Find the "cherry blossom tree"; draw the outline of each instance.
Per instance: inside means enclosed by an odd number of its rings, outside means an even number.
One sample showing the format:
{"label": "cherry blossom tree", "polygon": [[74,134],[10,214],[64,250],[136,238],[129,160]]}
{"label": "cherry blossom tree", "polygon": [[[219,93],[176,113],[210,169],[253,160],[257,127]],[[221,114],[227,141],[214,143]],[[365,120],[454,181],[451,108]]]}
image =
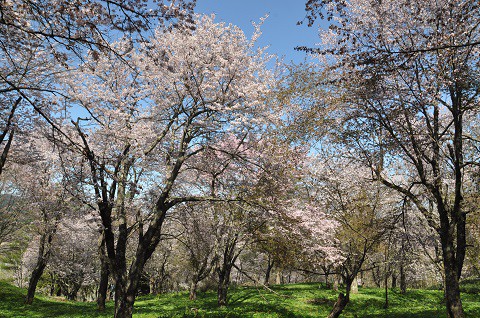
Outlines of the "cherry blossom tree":
{"label": "cherry blossom tree", "polygon": [[[342,156],[342,152],[337,149],[335,157],[319,158],[311,165],[312,175],[308,184],[313,197],[318,198],[316,209],[327,215],[322,219],[330,221],[330,231],[326,231],[325,223],[314,228],[321,232],[317,236],[328,238],[329,244],[318,244],[324,248],[320,250],[325,258],[330,257],[329,263],[335,268],[335,272],[341,276],[345,285],[345,294],[340,293],[338,299],[328,317],[339,317],[343,310],[349,302],[352,289],[357,282],[356,277],[362,270],[365,263],[378,246],[394,223],[396,218],[397,204],[398,198],[378,182],[371,182],[369,170],[348,158]],[[330,237],[324,234],[331,232]]]}
{"label": "cherry blossom tree", "polygon": [[[42,102],[42,90],[47,90],[47,87],[53,87],[54,71],[55,67],[52,59],[45,50],[38,46],[36,38],[26,37],[21,40],[7,36],[2,33],[0,49],[0,68],[1,72],[0,81],[0,98],[2,106],[0,110],[0,144],[2,148],[0,158],[0,175],[5,165],[15,136],[17,135],[22,136],[25,132],[30,130],[36,119],[33,111],[28,107],[28,103],[33,103],[39,110],[42,109],[45,113],[54,108],[53,106]],[[29,94],[24,93],[22,89],[29,87]],[[18,86],[19,91],[15,90]]]}
{"label": "cherry blossom tree", "polygon": [[[263,263],[265,267],[263,284],[267,287],[270,283],[273,269],[277,269],[277,274],[285,269],[294,269],[298,267],[299,260],[303,262],[302,256],[306,249],[303,243],[313,239],[298,229],[300,221],[281,213],[274,218],[269,219],[268,223],[258,232],[255,244],[252,250],[255,254],[257,258],[255,261],[257,266]],[[303,263],[310,263],[313,259],[308,259]]]}
{"label": "cherry blossom tree", "polygon": [[[205,187],[213,198],[219,199],[233,197],[238,199],[225,202],[210,202],[210,206],[204,204],[202,221],[209,220],[207,225],[202,229],[204,240],[214,242],[209,245],[214,249],[210,257],[206,253],[202,261],[204,272],[210,266],[214,265],[214,270],[217,276],[218,284],[217,292],[219,306],[227,305],[228,288],[231,280],[231,275],[234,270],[248,276],[238,265],[239,258],[244,251],[252,248],[261,240],[265,240],[265,229],[279,223],[285,217],[277,207],[283,200],[287,206],[291,203],[286,201],[286,194],[298,178],[296,172],[299,155],[294,151],[271,135],[267,136],[259,136],[251,135],[242,139],[231,137],[208,149],[208,150],[187,166],[198,174],[197,178],[203,180]],[[212,260],[207,263],[208,258]]]}
{"label": "cherry blossom tree", "polygon": [[60,115],[66,113],[65,105],[59,105],[56,101],[56,96],[68,94],[61,90],[55,75],[59,73],[68,73],[76,67],[87,51],[96,56],[102,51],[109,51],[120,56],[111,45],[113,39],[125,36],[135,41],[143,39],[149,35],[155,27],[186,27],[193,28],[192,17],[195,1],[157,1],[153,4],[135,0],[129,1],[67,1],[63,0],[53,1],[31,1],[27,0],[13,1],[2,1],[0,23],[0,98],[2,106],[0,110],[0,146],[1,144],[0,167],[1,174],[15,134],[25,129],[23,121],[39,116],[54,129],[62,134]]}
{"label": "cherry blossom tree", "polygon": [[[304,48],[313,53],[319,53],[320,59],[330,67],[332,80],[337,82],[342,100],[345,123],[347,144],[356,150],[357,155],[374,173],[376,179],[410,199],[423,214],[429,225],[439,234],[446,282],[446,309],[449,317],[464,317],[460,296],[458,280],[461,276],[466,250],[467,212],[462,208],[465,191],[465,172],[473,165],[478,165],[478,157],[470,157],[466,151],[467,134],[465,129],[476,116],[479,94],[477,82],[479,66],[479,49],[478,2],[469,0],[461,1],[425,1],[419,2],[403,1],[325,1],[313,0],[307,2],[308,19],[311,24],[318,16],[332,21],[330,28],[321,32],[322,43],[319,48]],[[398,181],[397,175],[405,175],[404,179]],[[433,204],[436,210],[429,209],[429,204]]]}
{"label": "cherry blossom tree", "polygon": [[172,20],[178,25],[184,22],[193,22],[191,14],[195,3],[190,1],[159,2],[152,6],[144,2],[135,0],[127,1],[80,1],[72,2],[60,0],[56,1],[38,1],[34,3],[23,1],[5,1],[2,6],[2,17],[0,25],[5,32],[1,32],[5,37],[9,36],[21,40],[33,35],[40,40],[45,41],[53,48],[67,49],[74,50],[81,58],[81,52],[75,51],[85,47],[98,50],[109,48],[109,40],[112,31],[141,35],[142,32]]}
{"label": "cherry blossom tree", "polygon": [[[129,64],[117,62],[116,54],[89,55],[75,76],[65,79],[71,90],[72,101],[82,105],[91,114],[86,118],[79,118],[73,123],[76,133],[74,145],[81,145],[87,171],[83,183],[91,188],[104,231],[106,252],[115,284],[115,317],[131,317],[133,305],[144,266],[160,242],[164,221],[168,213],[173,213],[176,206],[189,202],[212,200],[210,193],[204,193],[200,180],[191,179],[188,164],[227,134],[240,135],[259,128],[273,118],[263,101],[271,82],[271,76],[265,67],[266,59],[263,51],[253,48],[258,32],[251,41],[246,39],[242,31],[234,26],[214,23],[212,17],[199,17],[195,29],[158,29],[152,37],[140,47],[134,47],[127,38],[113,45]],[[136,237],[130,264],[125,252],[134,232]]]}
{"label": "cherry blossom tree", "polygon": [[213,213],[207,212],[212,209],[211,205],[207,203],[199,203],[186,206],[178,212],[176,218],[181,226],[180,231],[179,240],[185,247],[190,270],[191,282],[189,294],[190,300],[195,300],[197,295],[198,284],[203,280],[209,277],[218,258],[215,233],[217,232],[218,224]]}
{"label": "cherry blossom tree", "polygon": [[96,227],[96,222],[92,222],[85,219],[84,215],[90,215],[84,211],[77,211],[74,213],[70,212],[67,217],[63,217],[58,226],[52,245],[52,251],[48,266],[48,271],[52,278],[51,286],[57,285],[59,289],[56,294],[63,294],[70,300],[77,300],[79,291],[84,290],[84,296],[91,295],[98,284],[98,269],[100,264],[97,250],[98,230]]}
{"label": "cherry blossom tree", "polygon": [[35,258],[30,276],[26,300],[26,304],[32,304],[37,284],[47,265],[52,252],[52,245],[60,220],[69,208],[69,203],[72,199],[65,190],[65,178],[61,171],[60,166],[58,153],[45,138],[42,137],[43,132],[39,129],[34,132],[37,137],[28,136],[27,143],[17,147],[17,149],[24,148],[29,150],[23,153],[28,153],[28,157],[22,156],[25,161],[16,163],[12,170],[16,172],[11,181],[14,185],[16,189],[14,193],[22,194],[22,199],[29,203],[24,209],[28,209],[32,216],[33,224],[30,225],[33,229],[34,234],[37,239]]}

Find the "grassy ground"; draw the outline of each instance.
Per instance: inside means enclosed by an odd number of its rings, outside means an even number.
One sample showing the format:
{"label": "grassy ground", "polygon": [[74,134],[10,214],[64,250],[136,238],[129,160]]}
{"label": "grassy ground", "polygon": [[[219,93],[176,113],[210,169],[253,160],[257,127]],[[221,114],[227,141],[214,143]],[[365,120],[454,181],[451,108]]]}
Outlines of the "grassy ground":
{"label": "grassy ground", "polygon": [[[275,293],[251,287],[243,287],[235,289],[230,292],[229,307],[217,309],[215,292],[200,293],[198,301],[189,301],[187,293],[175,293],[157,296],[140,297],[135,304],[135,318],[200,317],[253,317],[257,318],[266,317],[290,317],[295,318],[318,317],[325,317],[336,300],[337,294],[333,291],[319,288],[317,284],[297,284],[291,285],[274,286]],[[362,288],[359,294],[352,296],[351,302],[344,313],[343,317],[428,318],[446,317],[441,291],[427,290],[409,290],[406,295],[401,295],[397,290],[390,291],[389,296],[390,305],[389,309],[383,309],[384,299],[384,292],[380,289]],[[106,312],[101,314],[96,311],[95,303],[70,302],[57,300],[45,297],[37,297],[32,306],[23,306],[23,300],[26,292],[4,282],[0,282],[0,318],[44,318],[61,317],[68,318],[113,317],[113,303],[108,303]],[[476,293],[463,293],[462,299],[468,317],[480,317],[480,295]]]}

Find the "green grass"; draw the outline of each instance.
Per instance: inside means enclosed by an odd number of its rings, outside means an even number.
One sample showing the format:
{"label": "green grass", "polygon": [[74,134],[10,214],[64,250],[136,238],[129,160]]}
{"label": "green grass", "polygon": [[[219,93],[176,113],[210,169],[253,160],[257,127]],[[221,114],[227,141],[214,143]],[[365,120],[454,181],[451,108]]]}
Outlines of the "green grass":
{"label": "green grass", "polygon": [[[241,317],[262,318],[270,317],[287,318],[325,317],[335,302],[338,293],[333,291],[319,288],[317,284],[295,284],[274,286],[275,293],[252,287],[239,287],[230,291],[229,306],[220,309],[216,305],[216,296],[214,292],[200,293],[197,301],[190,301],[186,292],[155,296],[139,297],[135,304],[134,317],[139,318],[208,317],[224,317],[237,318]],[[408,290],[407,295],[402,295],[396,290],[390,290],[389,295],[390,308],[383,310],[384,300],[384,293],[383,289],[367,288],[362,288],[359,293],[351,296],[351,301],[344,312],[343,317],[384,318],[437,318],[446,317],[442,295],[442,291],[432,290]],[[109,302],[105,313],[97,313],[95,303],[87,303],[62,301],[40,296],[36,298],[32,306],[22,305],[26,292],[7,283],[0,281],[0,318],[42,318],[63,317],[68,318],[113,317],[113,304]],[[467,317],[480,317],[480,295],[476,293],[463,293],[462,298]]]}

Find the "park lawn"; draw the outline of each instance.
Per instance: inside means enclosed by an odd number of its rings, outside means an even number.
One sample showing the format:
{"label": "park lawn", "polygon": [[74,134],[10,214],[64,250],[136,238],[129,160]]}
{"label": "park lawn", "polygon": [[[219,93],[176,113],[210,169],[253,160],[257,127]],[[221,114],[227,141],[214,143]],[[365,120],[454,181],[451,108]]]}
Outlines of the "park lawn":
{"label": "park lawn", "polygon": [[[229,317],[234,318],[239,317],[263,318],[270,317],[287,318],[325,317],[328,313],[336,299],[337,293],[331,290],[320,289],[318,284],[294,284],[273,286],[274,293],[261,288],[249,287],[240,287],[230,290],[229,307],[221,308],[216,307],[216,296],[214,292],[199,293],[198,301],[189,301],[187,292],[172,293],[163,295],[139,297],[135,304],[134,317],[139,318],[196,317]],[[384,289],[368,288],[361,288],[359,294],[352,295],[351,300],[342,317],[401,318],[437,318],[446,317],[442,295],[442,291],[434,290],[408,290],[407,295],[401,295],[397,290],[390,290],[389,295],[390,308],[383,310],[384,298]],[[87,303],[66,301],[40,296],[36,298],[32,306],[27,306],[22,303],[26,292],[7,283],[0,281],[0,318],[46,318],[61,317],[70,318],[113,317],[113,302],[108,302],[106,313],[97,313],[95,303]],[[462,297],[467,317],[480,317],[480,295],[476,293],[463,293]]]}

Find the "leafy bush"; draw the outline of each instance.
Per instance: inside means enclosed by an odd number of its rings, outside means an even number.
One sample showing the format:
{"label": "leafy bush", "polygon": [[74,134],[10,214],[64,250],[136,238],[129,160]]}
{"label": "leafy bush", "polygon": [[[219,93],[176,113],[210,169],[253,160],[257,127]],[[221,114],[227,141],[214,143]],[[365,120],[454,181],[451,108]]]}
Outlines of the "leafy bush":
{"label": "leafy bush", "polygon": [[471,279],[466,279],[461,281],[460,284],[460,288],[461,292],[471,294],[480,294],[480,278],[469,278]]}

